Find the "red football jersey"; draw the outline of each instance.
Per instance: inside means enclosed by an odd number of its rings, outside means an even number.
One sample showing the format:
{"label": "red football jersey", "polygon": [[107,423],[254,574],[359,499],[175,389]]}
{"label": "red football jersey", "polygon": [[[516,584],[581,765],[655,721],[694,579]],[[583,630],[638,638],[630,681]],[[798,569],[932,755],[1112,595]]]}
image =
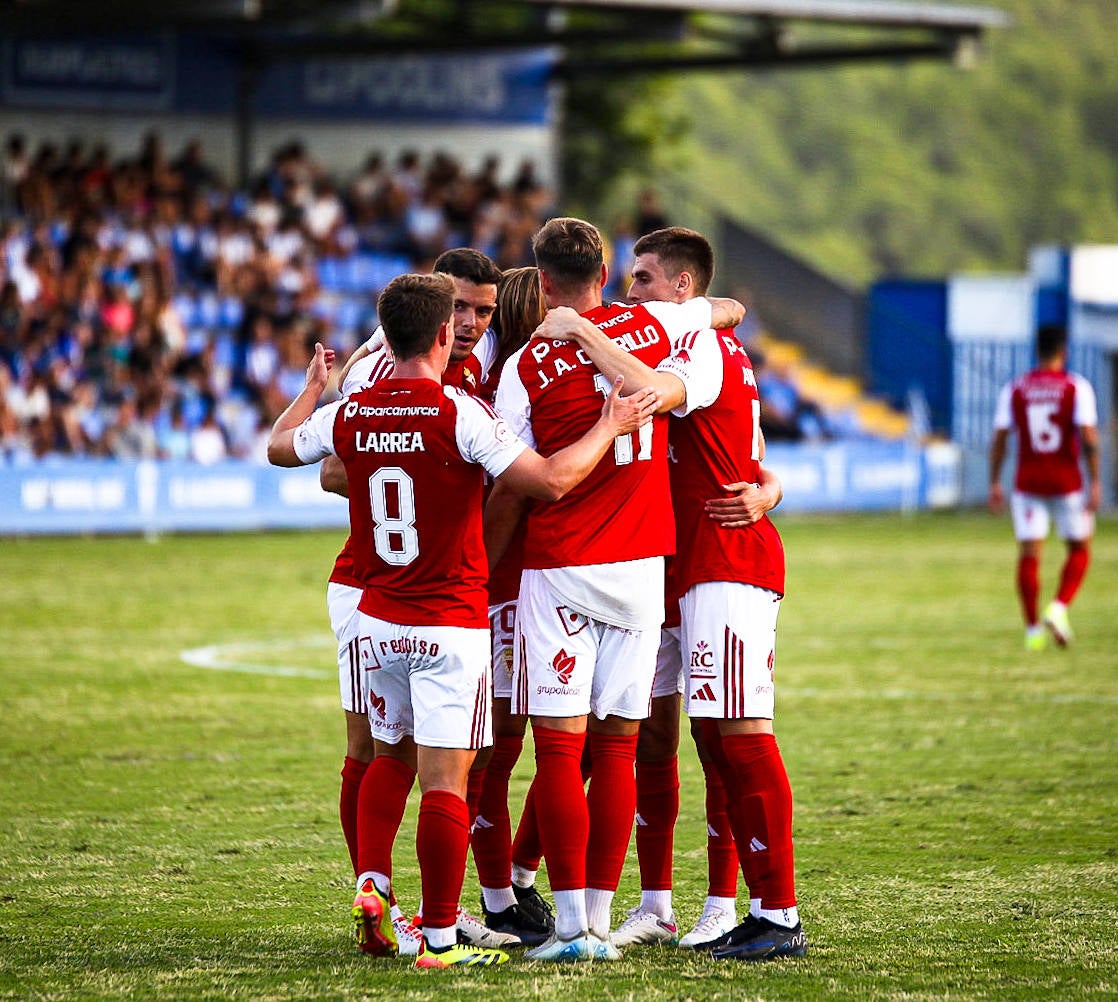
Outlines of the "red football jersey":
{"label": "red football jersey", "polygon": [[318,411],[296,431],[295,448],[302,462],[313,462],[333,452],[345,463],[349,492],[351,547],[365,589],[359,608],[381,619],[411,625],[444,625],[485,628],[488,624],[487,567],[481,521],[484,472],[498,477],[526,448],[488,406],[455,388],[443,387],[430,380],[390,378]]}
{"label": "red football jersey", "polygon": [[[352,392],[391,376],[393,369],[392,357],[382,346],[356,364],[347,377],[345,388]],[[458,387],[472,394],[476,393],[480,384],[481,362],[472,355],[462,362],[449,363],[443,375],[443,385]],[[330,582],[358,588],[364,587],[357,566],[351,535],[337,557],[329,579]]]}
{"label": "red football jersey", "polygon": [[671,354],[657,367],[684,380],[688,398],[670,422],[671,494],[676,517],[676,554],[669,580],[668,604],[699,582],[727,581],[750,584],[784,594],[786,561],[780,536],[767,516],[745,528],[724,529],[705,513],[705,500],[724,495],[723,485],[740,481],[760,483],[760,404],[756,381],[748,355],[731,331],[704,331],[684,336],[676,342]]}
{"label": "red football jersey", "polygon": [[[559,501],[534,505],[529,513],[524,552],[524,568],[558,568],[636,560],[674,552],[674,530],[667,476],[667,420],[660,416],[637,432],[618,439],[588,477]],[[497,395],[497,406],[516,434],[547,457],[575,441],[593,425],[612,386],[574,341],[533,340],[510,359],[503,372]],[[584,314],[625,349],[653,368],[668,353],[672,338],[703,324],[693,322],[698,313],[673,304],[634,306],[614,303]]]}
{"label": "red football jersey", "polygon": [[1097,406],[1093,389],[1087,381],[1075,373],[1038,369],[1030,372],[1004,387],[999,398],[995,415],[995,428],[1003,430],[1013,430],[1017,433],[1018,459],[1014,488],[1025,493],[1046,496],[1059,496],[1081,490],[1083,483],[1079,460],[1080,449],[1078,427],[1097,426]]}

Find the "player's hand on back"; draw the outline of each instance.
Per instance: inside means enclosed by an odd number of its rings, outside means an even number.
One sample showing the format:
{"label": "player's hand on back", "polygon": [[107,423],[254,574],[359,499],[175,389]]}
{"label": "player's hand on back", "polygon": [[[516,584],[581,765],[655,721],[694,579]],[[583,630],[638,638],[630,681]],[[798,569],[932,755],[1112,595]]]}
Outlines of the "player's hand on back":
{"label": "player's hand on back", "polygon": [[544,319],[532,334],[532,339],[565,340],[579,340],[579,333],[596,332],[597,328],[593,324],[570,307],[561,306],[549,310]]}
{"label": "player's hand on back", "polygon": [[613,426],[613,437],[634,432],[649,421],[660,406],[660,396],[653,388],[646,387],[626,396],[621,395],[625,379],[619,375],[614,382],[612,391],[605,400],[602,411],[602,419]]}
{"label": "player's hand on back", "polygon": [[758,484],[749,482],[741,482],[722,486],[730,493],[728,497],[711,499],[705,502],[706,512],[710,518],[728,528],[746,527],[760,520],[773,506],[771,500]]}

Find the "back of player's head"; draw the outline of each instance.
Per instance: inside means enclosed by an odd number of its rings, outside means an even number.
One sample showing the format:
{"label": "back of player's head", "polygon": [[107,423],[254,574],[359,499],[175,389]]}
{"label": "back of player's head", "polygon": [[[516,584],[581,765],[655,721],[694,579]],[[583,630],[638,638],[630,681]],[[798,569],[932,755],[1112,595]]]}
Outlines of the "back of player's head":
{"label": "back of player's head", "polygon": [[377,304],[379,319],[384,329],[388,344],[397,360],[404,361],[427,353],[433,346],[440,327],[452,318],[455,291],[452,279],[444,274],[421,275],[417,274],[405,274],[392,279],[380,295]]}
{"label": "back of player's head", "polygon": [[505,270],[498,288],[494,327],[498,332],[501,343],[513,348],[523,345],[546,315],[547,309],[539,279],[539,270],[534,267],[522,267]]}
{"label": "back of player's head", "polygon": [[688,228],[673,226],[652,231],[636,241],[633,248],[634,255],[654,254],[667,275],[674,276],[686,270],[693,277],[695,295],[705,295],[714,276],[714,252],[709,242],[702,234]]}
{"label": "back of player's head", "polygon": [[1037,338],[1037,353],[1038,359],[1045,360],[1051,359],[1065,349],[1067,345],[1067,331],[1065,326],[1061,324],[1045,324],[1038,327]]}
{"label": "back of player's head", "polygon": [[501,278],[501,270],[486,254],[473,248],[461,247],[445,251],[435,261],[432,270],[436,273],[446,274],[472,283],[476,285],[497,284]]}
{"label": "back of player's head", "polygon": [[537,265],[557,287],[565,290],[579,288],[599,280],[604,261],[603,241],[600,232],[591,224],[583,220],[567,217],[556,217],[547,222],[534,236],[532,244]]}

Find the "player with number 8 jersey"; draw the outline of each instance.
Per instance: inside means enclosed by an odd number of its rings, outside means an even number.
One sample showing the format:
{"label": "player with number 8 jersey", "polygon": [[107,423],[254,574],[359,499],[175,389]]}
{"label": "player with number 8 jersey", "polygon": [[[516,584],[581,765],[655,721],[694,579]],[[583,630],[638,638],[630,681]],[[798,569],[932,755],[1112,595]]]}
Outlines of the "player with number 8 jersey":
{"label": "player with number 8 jersey", "polygon": [[275,422],[268,446],[269,461],[280,466],[306,465],[336,454],[344,463],[354,535],[367,542],[358,640],[377,755],[365,778],[386,765],[377,779],[400,793],[371,819],[377,859],[358,876],[358,891],[352,911],[360,944],[395,953],[396,941],[388,911],[391,894],[391,852],[413,776],[417,773],[422,793],[416,837],[424,903],[423,944],[415,962],[419,968],[498,963],[508,958],[497,950],[456,948],[456,926],[468,841],[467,776],[477,750],[491,742],[490,669],[485,554],[482,533],[482,470],[514,490],[546,501],[560,498],[590,472],[618,436],[639,430],[659,403],[654,393],[645,390],[621,400],[619,379],[595,422],[581,438],[546,460],[520,442],[487,405],[440,381],[453,345],[454,282],[444,275],[402,275],[390,282],[377,302],[395,364],[393,376],[351,397],[313,411],[326,382],[330,359],[320,344],[307,371],[306,387]]}

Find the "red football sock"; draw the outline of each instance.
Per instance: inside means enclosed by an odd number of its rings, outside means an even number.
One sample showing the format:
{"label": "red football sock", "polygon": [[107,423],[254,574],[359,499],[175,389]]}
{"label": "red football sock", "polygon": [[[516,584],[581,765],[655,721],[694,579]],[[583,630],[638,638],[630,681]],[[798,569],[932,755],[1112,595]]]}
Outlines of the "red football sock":
{"label": "red football sock", "polygon": [[468,774],[466,801],[470,827],[472,828],[477,816],[486,774],[486,766],[478,769],[471,769]]}
{"label": "red football sock", "polygon": [[[737,840],[738,833],[748,830],[741,810],[743,799],[740,779],[726,758],[717,719],[703,719],[702,724],[703,743],[722,782],[725,798],[726,817],[729,824],[737,858],[736,865],[740,870],[751,898],[760,897],[757,870],[752,852],[743,851]],[[748,847],[748,838],[745,844]]]}
{"label": "red football sock", "polygon": [[436,929],[453,927],[456,923],[458,906],[463,884],[469,838],[469,817],[467,805],[458,795],[445,790],[430,790],[421,797],[416,834],[416,849],[421,875],[424,925]]}
{"label": "red football sock", "polygon": [[[749,854],[756,870],[757,893],[751,887],[751,895],[761,897],[761,907],[767,909],[787,908],[796,905],[792,832],[792,793],[783,761],[774,734],[737,734],[722,736],[722,747],[725,758],[740,784],[739,818],[745,830],[734,829],[740,856]],[[728,791],[733,796],[735,784],[727,783]],[[736,818],[731,810],[731,821]]]}
{"label": "red football sock", "polygon": [[357,875],[357,858],[358,800],[361,781],[370,763],[346,756],[341,773],[341,782],[339,808],[341,825],[355,875]]}
{"label": "red football sock", "polygon": [[592,772],[586,797],[589,811],[589,837],[587,845],[592,847],[592,853],[587,853],[585,886],[610,891],[617,889],[633,827],[636,807],[636,786],[634,768],[638,735],[625,736],[594,733],[592,743]]}
{"label": "red football sock", "polygon": [[400,760],[386,756],[380,756],[370,763],[362,780],[358,801],[358,849],[357,872],[377,871],[388,875],[392,874],[392,848],[405,811],[408,797],[415,778],[415,771]]}
{"label": "red football sock", "polygon": [[471,844],[479,881],[483,888],[507,888],[510,880],[512,852],[512,838],[508,799],[510,775],[521,753],[524,738],[518,736],[497,736],[492,756],[485,770],[485,777],[471,838]]}
{"label": "red football sock", "polygon": [[546,795],[535,797],[535,811],[551,885],[553,891],[576,890],[586,887],[586,854],[589,832],[589,812],[579,767],[584,739],[584,734],[564,732],[533,724],[538,783]]}
{"label": "red football sock", "polygon": [[542,853],[536,814],[535,801],[536,784],[534,777],[526,795],[524,804],[512,847],[512,862],[525,870],[535,871],[539,869]]}
{"label": "red football sock", "polygon": [[672,890],[672,876],[674,830],[679,812],[679,783],[678,756],[666,760],[636,763],[636,811],[642,823],[636,825],[636,842],[642,890]]}
{"label": "red football sock", "polygon": [[701,762],[704,771],[706,791],[706,817],[708,829],[707,848],[709,884],[708,895],[712,897],[736,898],[739,867],[738,855],[727,810],[727,794],[718,767],[713,761]]}
{"label": "red football sock", "polygon": [[1038,607],[1039,583],[1038,558],[1034,556],[1019,556],[1017,568],[1017,586],[1026,624],[1033,627],[1039,622]]}
{"label": "red football sock", "polygon": [[592,774],[593,760],[593,750],[594,734],[588,730],[585,735],[585,740],[580,765],[581,776],[584,784],[588,781]]}
{"label": "red football sock", "polygon": [[1069,605],[1074,598],[1085,576],[1089,562],[1089,550],[1086,545],[1070,547],[1065,562],[1062,568],[1057,600],[1065,605]]}

